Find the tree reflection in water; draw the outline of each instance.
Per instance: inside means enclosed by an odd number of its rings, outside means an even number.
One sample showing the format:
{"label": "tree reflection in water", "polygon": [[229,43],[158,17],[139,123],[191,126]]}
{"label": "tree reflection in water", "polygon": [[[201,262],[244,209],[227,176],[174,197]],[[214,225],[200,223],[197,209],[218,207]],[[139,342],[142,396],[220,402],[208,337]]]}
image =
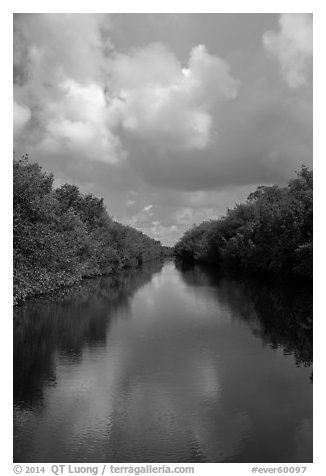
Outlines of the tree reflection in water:
{"label": "tree reflection in water", "polygon": [[42,402],[44,383],[51,385],[56,385],[55,355],[58,351],[73,362],[78,362],[81,358],[82,350],[85,345],[89,347],[101,345],[105,346],[106,336],[112,318],[116,318],[118,309],[120,318],[128,315],[129,302],[136,290],[151,280],[152,275],[161,271],[163,263],[159,261],[147,263],[141,267],[126,270],[112,277],[103,277],[86,280],[71,287],[61,291],[54,296],[46,296],[27,302],[20,306],[14,308],[14,401],[16,405],[31,406],[40,406]]}
{"label": "tree reflection in water", "polygon": [[235,315],[249,323],[254,334],[261,339],[265,345],[269,345],[275,349],[281,346],[285,354],[293,354],[297,365],[311,366],[313,359],[313,298],[311,286],[305,282],[265,282],[250,280],[239,280],[228,278],[201,266],[185,267],[177,265],[184,282],[191,286],[209,286],[220,302],[225,304],[233,310]]}

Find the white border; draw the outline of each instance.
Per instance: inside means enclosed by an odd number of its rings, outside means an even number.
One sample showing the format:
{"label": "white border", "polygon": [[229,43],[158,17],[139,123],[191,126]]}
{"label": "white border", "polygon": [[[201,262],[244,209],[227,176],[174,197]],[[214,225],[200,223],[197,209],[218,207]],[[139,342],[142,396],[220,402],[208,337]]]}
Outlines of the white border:
{"label": "white border", "polygon": [[[1,6],[0,24],[2,63],[0,78],[2,129],[1,165],[2,177],[0,202],[1,206],[1,237],[2,265],[1,284],[2,310],[0,319],[2,343],[1,347],[2,379],[1,403],[2,417],[2,434],[0,460],[0,470],[2,474],[12,474],[12,357],[12,192],[12,24],[12,13],[17,12],[75,12],[142,13],[146,12],[159,13],[200,13],[204,12],[233,13],[256,13],[305,12],[314,14],[314,175],[315,179],[314,194],[314,328],[314,358],[315,362],[314,381],[314,463],[307,465],[306,475],[314,474],[319,475],[326,474],[324,432],[324,413],[325,396],[323,379],[323,346],[326,333],[325,328],[326,312],[323,312],[324,270],[324,252],[326,237],[324,230],[325,215],[322,190],[325,185],[325,159],[325,145],[320,143],[325,134],[320,130],[325,121],[324,116],[326,79],[325,74],[325,39],[326,21],[324,2],[310,1],[277,1],[271,2],[245,1],[231,1],[220,3],[203,0],[195,2],[167,1],[161,2],[127,1],[111,2],[95,0],[91,2],[77,2],[59,0],[54,2],[20,1],[7,2]],[[196,464],[196,474],[223,475],[245,475],[251,473],[252,464]],[[271,463],[270,467],[283,466]],[[268,466],[257,464],[262,467]]]}

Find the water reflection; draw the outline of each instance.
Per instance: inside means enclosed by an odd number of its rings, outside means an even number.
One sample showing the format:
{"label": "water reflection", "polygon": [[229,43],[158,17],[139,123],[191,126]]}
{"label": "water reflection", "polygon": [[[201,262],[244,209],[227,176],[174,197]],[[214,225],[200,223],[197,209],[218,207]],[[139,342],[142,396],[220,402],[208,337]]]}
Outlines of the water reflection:
{"label": "water reflection", "polygon": [[[302,330],[310,329],[309,299],[303,300],[308,306],[293,305],[284,293],[237,283],[214,276],[199,268],[177,271],[172,261],[164,266],[130,273],[115,282],[107,279],[89,281],[50,302],[43,300],[25,305],[18,309],[15,317],[15,462],[38,462],[279,462],[312,461],[312,398],[309,380],[310,369],[299,363],[311,364],[311,343]],[[277,323],[289,314],[289,323],[273,324],[273,315]],[[300,330],[295,329],[296,316],[300,318]]]}
{"label": "water reflection", "polygon": [[285,354],[293,354],[298,365],[311,366],[313,358],[313,298],[312,289],[309,284],[301,282],[262,282],[255,280],[248,280],[242,281],[226,278],[217,273],[201,267],[183,268],[179,266],[179,270],[183,280],[190,286],[196,288],[200,287],[202,292],[214,293],[222,305],[232,309],[234,315],[244,320],[250,324],[254,333],[266,344],[276,348],[281,347]]}
{"label": "water reflection", "polygon": [[124,271],[113,277],[103,277],[96,279],[86,280],[72,287],[61,291],[53,297],[47,296],[27,302],[23,305],[14,308],[14,401],[22,405],[39,405],[41,401],[44,383],[55,386],[56,380],[55,358],[59,352],[68,362],[77,363],[81,360],[84,347],[105,346],[106,335],[112,319],[117,319],[117,309],[120,316],[128,316],[128,311],[130,299],[135,291],[151,279],[153,275],[162,269],[162,262],[149,262],[141,268]]}

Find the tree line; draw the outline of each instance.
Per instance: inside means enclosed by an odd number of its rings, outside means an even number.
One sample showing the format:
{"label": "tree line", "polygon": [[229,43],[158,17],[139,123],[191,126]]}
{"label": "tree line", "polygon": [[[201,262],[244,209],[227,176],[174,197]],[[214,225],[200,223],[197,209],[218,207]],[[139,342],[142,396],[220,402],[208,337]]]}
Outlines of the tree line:
{"label": "tree line", "polygon": [[303,165],[301,169],[285,188],[277,185],[269,186],[260,186],[252,193],[248,197],[244,203],[236,204],[233,209],[228,209],[226,215],[218,219],[210,220],[194,226],[184,234],[174,247],[175,256],[183,262],[199,262],[211,265],[223,271],[231,272],[235,271],[249,275],[297,276],[307,278],[312,278],[313,272],[313,172]]}
{"label": "tree line", "polygon": [[137,266],[146,261],[163,257],[169,250],[162,246],[160,242],[129,226],[123,225],[111,219],[102,200],[90,194],[83,195],[76,185],[66,184],[58,188],[53,188],[53,175],[45,173],[39,164],[30,162],[26,155],[20,159],[14,159],[13,172],[13,227],[14,271],[14,304],[19,303],[32,296],[55,291],[61,287],[74,284],[83,278],[111,274],[128,267]]}

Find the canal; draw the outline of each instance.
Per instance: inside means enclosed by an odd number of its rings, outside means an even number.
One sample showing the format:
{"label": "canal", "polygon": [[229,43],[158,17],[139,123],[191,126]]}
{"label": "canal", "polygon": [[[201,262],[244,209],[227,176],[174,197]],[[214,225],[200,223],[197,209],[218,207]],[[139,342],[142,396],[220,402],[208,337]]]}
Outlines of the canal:
{"label": "canal", "polygon": [[14,462],[258,462],[312,462],[312,294],[310,289],[237,281],[217,276],[201,268],[178,269],[173,261],[155,263],[114,276],[87,280],[50,298],[46,297],[27,302],[14,310]]}

